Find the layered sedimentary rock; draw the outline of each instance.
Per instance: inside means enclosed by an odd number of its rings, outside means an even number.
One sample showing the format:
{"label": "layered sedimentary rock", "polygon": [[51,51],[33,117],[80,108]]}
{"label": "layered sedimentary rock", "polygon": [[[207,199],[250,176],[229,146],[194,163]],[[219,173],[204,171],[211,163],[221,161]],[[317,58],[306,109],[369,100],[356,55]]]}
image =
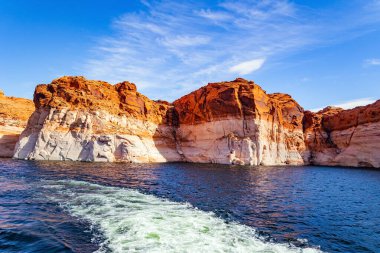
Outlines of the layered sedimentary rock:
{"label": "layered sedimentary rock", "polygon": [[4,94],[0,89],[0,157],[12,157],[14,153],[15,146],[19,138],[19,136],[26,126],[28,119],[34,110],[34,105],[32,101],[27,99],[18,98],[5,96]]}
{"label": "layered sedimentary rock", "polygon": [[304,164],[301,154],[305,148],[303,138],[303,130],[302,126],[303,110],[288,94],[273,94],[269,95],[256,84],[239,78],[232,82],[212,83],[179,99],[173,103],[179,117],[179,127],[177,131],[177,138],[180,144],[182,152],[187,161],[198,162],[228,163],[258,165],[297,164]]}
{"label": "layered sedimentary rock", "polygon": [[15,151],[14,157],[23,159],[50,160],[97,161],[162,162],[180,160],[180,156],[176,150],[172,125],[172,108],[168,103],[160,102],[155,102],[137,92],[134,84],[127,82],[123,82],[113,86],[105,82],[87,80],[82,77],[65,77],[54,80],[51,84],[37,86],[34,96],[34,102],[36,106],[36,110],[30,118],[28,126],[22,134]]}
{"label": "layered sedimentary rock", "polygon": [[37,86],[34,96],[35,110],[16,147],[14,157],[22,159],[51,160],[95,161],[157,162],[178,161],[256,165],[310,164],[380,167],[380,158],[377,149],[380,142],[380,101],[368,106],[346,111],[338,108],[328,108],[317,113],[306,111],[293,99],[288,95],[279,93],[268,94],[255,83],[239,78],[231,82],[211,83],[171,103],[163,101],[153,101],[138,93],[134,84],[127,82],[112,85],[105,82],[87,80],[82,77],[64,77],[54,80],[51,84]]}
{"label": "layered sedimentary rock", "polygon": [[316,113],[309,112],[305,112],[304,123],[305,140],[307,148],[304,159],[312,164],[336,166],[373,167],[380,168],[380,99],[378,101],[370,105],[358,107],[348,110],[344,110],[340,108],[328,107],[323,110]]}

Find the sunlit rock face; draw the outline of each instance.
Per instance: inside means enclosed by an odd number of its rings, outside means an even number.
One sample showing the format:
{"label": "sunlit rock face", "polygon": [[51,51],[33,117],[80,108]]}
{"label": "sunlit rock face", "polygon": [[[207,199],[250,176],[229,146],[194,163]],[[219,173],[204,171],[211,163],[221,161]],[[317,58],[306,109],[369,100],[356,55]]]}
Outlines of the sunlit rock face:
{"label": "sunlit rock face", "polygon": [[95,161],[105,162],[122,161],[140,163],[177,161],[250,165],[300,165],[305,164],[380,167],[380,158],[378,150],[379,136],[380,108],[379,101],[369,106],[346,110],[331,107],[317,113],[306,111],[293,99],[288,95],[279,93],[268,94],[255,83],[239,78],[231,82],[211,83],[171,103],[163,101],[153,101],[137,92],[135,84],[127,82],[112,85],[105,82],[88,80],[82,77],[63,77],[55,80],[51,84],[37,86],[34,96],[34,101],[36,108],[19,140],[13,157],[20,159],[52,160]]}
{"label": "sunlit rock face", "polygon": [[15,151],[14,157],[22,159],[49,160],[96,161],[125,161],[138,163],[180,161],[181,157],[176,149],[174,130],[172,125],[173,119],[173,109],[168,103],[152,101],[136,91],[135,85],[127,82],[120,83],[114,86],[104,82],[87,80],[82,77],[64,77],[55,80],[49,85],[40,85],[36,88],[34,99],[37,109],[30,118],[29,123],[22,135]]}
{"label": "sunlit rock face", "polygon": [[84,161],[103,161],[107,162],[120,161],[127,161],[139,163],[177,161],[181,159],[176,150],[171,127],[124,116],[116,116],[102,110],[96,111],[70,110],[66,108],[60,109],[52,109],[39,108],[32,116],[30,120],[30,125],[21,136],[14,156],[17,158],[41,160],[61,160]]}
{"label": "sunlit rock face", "polygon": [[240,78],[232,82],[212,83],[179,99],[173,103],[179,115],[179,127],[177,131],[177,135],[183,155],[187,161],[196,162],[205,162],[233,164],[266,165],[297,164],[303,164],[302,153],[305,149],[302,126],[303,110],[288,94],[267,94],[258,85]]}
{"label": "sunlit rock face", "polygon": [[305,159],[310,161],[312,164],[338,166],[369,167],[380,167],[380,99],[376,102],[366,106],[357,107],[350,110],[329,107],[317,113],[305,112],[304,128],[306,144],[308,148],[308,152]]}
{"label": "sunlit rock face", "polygon": [[19,138],[20,133],[22,132],[27,124],[28,119],[34,110],[34,105],[32,101],[27,99],[18,98],[5,96],[3,92],[0,89],[0,157],[12,157],[14,153],[15,146]]}

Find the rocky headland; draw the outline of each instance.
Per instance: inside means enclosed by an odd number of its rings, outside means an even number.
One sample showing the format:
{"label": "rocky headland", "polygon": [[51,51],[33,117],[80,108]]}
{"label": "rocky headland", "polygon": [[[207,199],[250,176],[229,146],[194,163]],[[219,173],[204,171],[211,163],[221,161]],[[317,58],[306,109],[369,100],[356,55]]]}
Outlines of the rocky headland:
{"label": "rocky headland", "polygon": [[15,150],[14,157],[23,159],[50,160],[97,161],[126,161],[140,163],[178,161],[181,157],[176,148],[174,129],[172,125],[174,112],[173,107],[169,103],[152,101],[136,91],[136,86],[128,81],[113,85],[104,82],[87,80],[82,77],[63,77],[55,80],[50,85],[38,85],[35,90],[34,99],[36,110],[32,115],[26,128],[22,134]]}
{"label": "rocky headland", "polygon": [[366,106],[362,106],[348,110],[344,110],[340,108],[328,107],[316,113],[307,111],[304,115],[304,132],[306,147],[307,146],[305,160],[312,164],[322,165],[339,166],[370,167],[380,168],[380,154],[379,150],[380,144],[380,99],[374,103]]}
{"label": "rocky headland", "polygon": [[14,153],[15,146],[18,140],[21,133],[25,128],[27,124],[28,119],[33,112],[35,108],[34,107],[33,101],[26,99],[11,97],[7,97],[0,89],[0,157],[12,157]]}
{"label": "rocky headland", "polygon": [[109,162],[120,161],[141,163],[182,161],[189,162],[255,165],[292,165],[313,164],[318,165],[380,167],[380,156],[377,150],[380,144],[380,101],[370,105],[349,110],[330,107],[316,113],[306,111],[289,95],[280,93],[268,94],[258,85],[251,81],[239,78],[230,82],[211,83],[171,103],[151,100],[138,92],[134,83],[124,82],[113,85],[100,81],[87,80],[82,77],[66,77],[54,80],[51,84],[37,86],[34,95],[35,110],[31,116],[25,129],[21,135],[14,152],[14,158],[40,160],[105,161]]}

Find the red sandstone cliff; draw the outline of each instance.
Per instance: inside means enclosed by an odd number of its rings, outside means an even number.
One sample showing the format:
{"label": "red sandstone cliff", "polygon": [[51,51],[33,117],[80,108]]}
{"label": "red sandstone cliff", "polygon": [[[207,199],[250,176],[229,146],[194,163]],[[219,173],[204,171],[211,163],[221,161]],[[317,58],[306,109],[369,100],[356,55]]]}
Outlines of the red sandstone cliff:
{"label": "red sandstone cliff", "polygon": [[101,81],[88,80],[83,77],[62,77],[47,85],[38,85],[35,90],[34,99],[36,110],[31,117],[28,126],[20,138],[14,157],[26,159],[48,160],[109,161],[153,162],[177,161],[181,158],[176,149],[172,126],[175,119],[172,106],[167,102],[151,100],[137,92],[135,84],[124,82],[114,85]]}
{"label": "red sandstone cliff", "polygon": [[177,100],[173,103],[179,115],[180,124],[194,124],[212,121],[230,117],[238,118],[242,119],[257,118],[268,120],[276,120],[290,128],[302,128],[303,109],[296,101],[286,94],[277,93],[268,95],[261,87],[252,81],[249,81],[239,78],[231,82],[211,83]]}
{"label": "red sandstone cliff", "polygon": [[21,137],[15,154],[16,158],[30,159],[59,160],[111,161],[152,162],[179,161],[247,164],[255,165],[312,164],[380,167],[380,158],[376,150],[380,142],[379,132],[380,102],[350,110],[328,108],[317,113],[306,111],[293,99],[288,95],[279,93],[268,94],[259,86],[253,82],[239,78],[231,82],[211,83],[177,100],[171,104],[163,101],[153,101],[138,93],[134,84],[127,82],[112,85],[105,82],[88,80],[82,77],[63,77],[55,80],[50,84],[37,86],[34,98],[36,109],[30,120],[27,128]]}
{"label": "red sandstone cliff", "polygon": [[306,157],[312,164],[329,165],[338,165],[360,167],[358,166],[371,167],[380,167],[380,154],[378,150],[380,143],[380,99],[374,103],[366,106],[362,106],[348,110],[344,110],[340,108],[328,107],[316,113],[305,111],[304,124],[305,142],[308,148],[308,156]]}
{"label": "red sandstone cliff", "polygon": [[18,98],[5,96],[3,92],[0,89],[0,157],[12,157],[13,155],[14,149],[19,137],[20,133],[23,131],[27,124],[28,119],[34,110],[34,106],[32,101],[27,99]]}
{"label": "red sandstone cliff", "polygon": [[96,111],[103,110],[108,112],[113,115],[123,116],[160,123],[165,119],[169,104],[164,102],[156,102],[151,100],[138,92],[137,91],[135,84],[126,81],[113,85],[103,81],[88,80],[83,77],[79,76],[74,77],[70,76],[65,76],[60,78],[53,80],[51,84],[43,84],[37,86],[34,94],[34,102],[37,108],[45,107],[61,109],[59,108],[65,108]]}
{"label": "red sandstone cliff", "polygon": [[198,162],[234,163],[258,165],[291,164],[303,164],[302,155],[304,148],[302,129],[303,109],[288,94],[268,94],[258,85],[253,82],[239,78],[231,82],[211,83],[177,100],[173,104],[179,116],[179,126],[178,137],[181,143],[182,150],[187,156],[187,160]]}

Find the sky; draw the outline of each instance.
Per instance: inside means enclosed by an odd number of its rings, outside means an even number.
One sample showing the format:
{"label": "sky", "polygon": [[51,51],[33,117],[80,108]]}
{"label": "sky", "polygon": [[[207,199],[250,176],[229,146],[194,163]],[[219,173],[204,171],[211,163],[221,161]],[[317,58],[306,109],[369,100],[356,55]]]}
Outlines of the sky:
{"label": "sky", "polygon": [[53,79],[66,75],[82,75],[89,79],[103,80],[113,84],[126,80],[136,83],[139,91],[152,99],[174,100],[210,82],[228,81],[240,77],[254,81],[269,93],[279,92],[291,94],[304,109],[315,110],[331,105],[347,108],[370,103],[380,98],[380,0],[306,0],[302,1],[272,0],[171,1],[127,0],[0,0],[0,88],[9,96],[32,98],[35,86],[42,83],[50,83]]}

